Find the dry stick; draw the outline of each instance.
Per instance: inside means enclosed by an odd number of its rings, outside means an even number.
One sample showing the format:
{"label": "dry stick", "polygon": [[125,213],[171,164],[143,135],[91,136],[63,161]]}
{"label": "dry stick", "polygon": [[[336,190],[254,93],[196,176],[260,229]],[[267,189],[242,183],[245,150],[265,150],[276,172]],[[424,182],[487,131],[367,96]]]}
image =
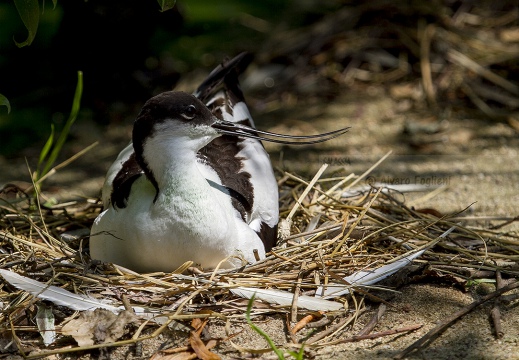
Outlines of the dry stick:
{"label": "dry stick", "polygon": [[423,337],[395,356],[395,359],[402,359],[413,351],[425,346],[427,346],[431,343],[460,318],[467,314],[480,305],[509,291],[519,287],[519,281],[515,281],[492,293],[485,296],[479,300],[474,302],[468,306],[454,314],[431,330],[425,335]]}
{"label": "dry stick", "polygon": [[[337,184],[325,192],[318,187],[314,187],[314,189],[317,193],[321,195],[315,202],[316,203],[322,202],[322,199],[327,198],[330,202],[335,202],[340,204],[340,199],[334,198],[332,193],[335,189]],[[285,173],[287,177],[307,186],[310,184],[302,179],[294,175],[289,173]],[[345,178],[341,178],[342,180],[338,184],[341,185],[349,180],[350,180],[356,176],[354,174],[350,174]],[[331,180],[328,178],[323,179],[319,179],[315,182],[317,183]]]}
{"label": "dry stick", "polygon": [[313,344],[318,341],[335,332],[336,330],[341,328],[345,326],[349,323],[354,320],[355,316],[354,314],[347,318],[343,319],[337,324],[315,335],[307,340],[306,344]]}
{"label": "dry stick", "polygon": [[354,177],[354,174],[351,174],[342,179],[334,185],[328,190],[327,190],[325,194],[321,195],[317,200],[317,202],[322,202],[326,196],[326,195],[331,196],[332,196],[333,192],[345,183],[350,180]]}
{"label": "dry stick", "polygon": [[[350,338],[336,340],[318,345],[321,347],[340,344],[343,343],[355,342],[358,341],[377,338],[396,334],[406,332],[410,332],[421,328],[424,325],[418,324],[402,328],[391,330],[370,334],[362,335],[356,335]],[[312,344],[308,344],[308,346],[312,346]]]}
{"label": "dry stick", "polygon": [[313,313],[308,315],[304,317],[291,328],[290,331],[291,334],[295,334],[299,331],[305,327],[318,327],[314,325],[316,322],[311,323],[316,317],[319,318],[325,318],[328,322],[330,321],[326,316],[324,311],[318,311],[317,313]]}
{"label": "dry stick", "polygon": [[[504,336],[504,332],[502,328],[500,312],[500,299],[499,297],[495,299],[493,308],[492,308],[490,313],[492,321],[494,326],[496,338],[500,339]],[[501,273],[498,269],[496,272],[496,289],[499,290],[504,286],[502,277]]]}
{"label": "dry stick", "polygon": [[321,176],[328,166],[328,164],[323,164],[319,170],[311,181],[301,195],[294,206],[293,207],[286,219],[289,223],[294,215],[302,204],[303,200],[314,186],[317,181]]}
{"label": "dry stick", "polygon": [[447,59],[452,62],[465,67],[497,85],[514,94],[519,96],[519,86],[505,79],[491,71],[485,68],[476,62],[465,55],[455,50],[449,49],[447,53]]}
{"label": "dry stick", "polygon": [[[317,181],[326,169],[328,166],[328,164],[323,164],[319,170],[311,181],[307,186],[301,195],[296,201],[290,212],[286,218],[281,220],[278,226],[278,233],[280,237],[284,240],[288,236],[290,236],[290,231],[292,222],[292,218],[300,207],[304,199],[310,191],[314,186]],[[316,192],[319,189],[315,188]]]}
{"label": "dry stick", "polygon": [[293,300],[292,298],[291,320],[292,324],[297,322],[297,306],[298,298],[301,287],[302,282],[304,273],[306,270],[306,260],[303,260],[301,266],[297,279],[297,282],[294,291]]}
{"label": "dry stick", "polygon": [[[294,325],[296,326],[292,327],[293,323],[294,324],[289,318],[287,313],[286,320],[286,325],[288,330],[288,335],[289,335],[292,342],[292,343],[296,343],[298,342],[297,340],[296,333],[293,329],[300,324],[298,323]],[[308,318],[308,316],[302,319]],[[311,316],[313,315],[308,315]]]}
{"label": "dry stick", "polygon": [[428,24],[425,28],[422,35],[420,43],[420,65],[421,69],[423,86],[429,102],[430,106],[436,106],[436,101],[434,88],[432,80],[431,71],[431,67],[429,58],[430,56],[430,48],[432,39],[435,33],[436,28],[434,24]]}
{"label": "dry stick", "polygon": [[343,193],[350,189],[363,179],[377,167],[393,152],[390,150],[379,160],[367,170],[362,174],[354,181],[343,189]]}
{"label": "dry stick", "polygon": [[334,320],[330,317],[326,316],[327,315],[323,312],[322,317],[321,319],[316,321],[307,323],[306,326],[308,328],[314,328],[323,327],[331,323]]}
{"label": "dry stick", "polygon": [[499,91],[496,91],[494,87],[488,86],[485,84],[474,81],[464,80],[471,88],[474,92],[485,99],[492,100],[499,103],[504,105],[509,108],[515,108],[519,107],[519,99],[507,93]]}
{"label": "dry stick", "polygon": [[331,327],[333,328],[331,333],[327,334],[326,337],[320,339],[323,340],[323,341],[336,335],[340,332],[347,326],[351,323],[355,323],[359,316],[366,311],[364,304],[365,297],[362,297],[361,301],[359,302],[358,302],[356,297],[352,295],[351,299],[353,300],[355,308],[355,311],[347,321],[343,323],[339,326]]}
{"label": "dry stick", "polygon": [[[297,238],[304,237],[310,235],[312,235],[332,230],[340,229],[344,225],[340,223],[337,224],[319,228],[313,230],[300,233],[288,236],[285,240],[291,240]],[[298,245],[295,246],[299,246],[299,243]]]}
{"label": "dry stick", "polygon": [[337,245],[333,251],[332,250],[331,256],[333,256],[338,252],[349,237],[351,233],[364,217],[366,213],[371,207],[378,196],[381,192],[382,191],[382,187],[378,189],[378,190],[373,197],[366,207],[361,213],[353,224],[350,228],[348,232],[343,238]]}
{"label": "dry stick", "polygon": [[519,216],[515,216],[517,217],[510,218],[510,217],[505,219],[501,219],[501,220],[505,220],[505,222],[494,226],[490,226],[489,229],[494,230],[500,229],[501,228],[514,222],[519,221]]}
{"label": "dry stick", "polygon": [[498,117],[500,114],[495,111],[472,90],[470,86],[464,82],[460,85],[461,89],[478,108],[489,117],[494,118]]}
{"label": "dry stick", "polygon": [[161,327],[151,334],[142,337],[108,343],[96,344],[88,346],[81,346],[70,348],[71,347],[49,350],[45,350],[29,355],[24,355],[24,359],[28,360],[39,359],[50,355],[71,353],[72,352],[86,351],[103,348],[115,347],[134,344],[146,340],[155,338],[163,332],[173,320],[186,320],[191,319],[194,317],[210,317],[212,314],[195,314],[193,315],[179,315],[171,316]]}
{"label": "dry stick", "polygon": [[77,153],[61,163],[55,166],[46,174],[37,181],[36,184],[40,183],[47,178],[53,175],[60,169],[66,166],[74,161],[89,151],[93,148],[98,145],[99,141],[96,141],[82,150]]}
{"label": "dry stick", "polygon": [[371,333],[371,332],[378,323],[382,317],[386,310],[386,305],[383,303],[381,303],[378,308],[377,312],[366,325],[355,337],[358,337],[367,335]]}

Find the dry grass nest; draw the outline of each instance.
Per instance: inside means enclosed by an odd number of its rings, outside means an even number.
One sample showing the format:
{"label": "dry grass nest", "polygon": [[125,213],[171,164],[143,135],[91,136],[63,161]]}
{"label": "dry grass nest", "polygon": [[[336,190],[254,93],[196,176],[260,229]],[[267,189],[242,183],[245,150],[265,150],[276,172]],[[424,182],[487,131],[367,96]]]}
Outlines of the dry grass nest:
{"label": "dry grass nest", "polygon": [[[112,265],[91,262],[87,252],[88,230],[101,209],[99,199],[87,199],[49,206],[43,206],[44,196],[30,196],[11,187],[4,188],[1,207],[0,268],[9,270],[38,281],[119,305],[142,306],[168,316],[167,320],[158,323],[147,319],[134,320],[129,332],[82,349],[133,343],[159,334],[176,320],[189,326],[188,319],[215,318],[225,321],[243,321],[249,301],[231,293],[229,289],[243,286],[264,289],[281,289],[295,294],[292,306],[280,306],[255,300],[250,316],[285,314],[299,330],[324,314],[297,308],[297,295],[314,295],[317,287],[331,282],[348,286],[342,278],[362,270],[375,269],[422,249],[426,252],[414,262],[413,272],[423,281],[440,281],[457,286],[464,286],[480,278],[491,279],[498,275],[503,278],[519,278],[519,234],[503,231],[513,218],[485,218],[484,226],[478,226],[479,219],[463,215],[463,211],[453,214],[443,214],[440,209],[412,208],[400,190],[366,184],[365,178],[376,165],[359,176],[352,174],[346,177],[322,178],[325,165],[310,182],[288,173],[281,174],[279,182],[281,216],[279,245],[262,261],[233,270],[204,270],[193,267],[191,262],[171,273],[140,274]],[[37,310],[44,302],[3,282],[0,292],[2,344],[2,352],[20,352],[29,357],[43,356],[40,350],[45,349],[34,320]],[[411,277],[407,276],[398,284],[390,283],[374,286],[351,286],[349,294],[331,300],[345,304],[343,310],[326,315],[336,321],[351,324],[366,310],[366,304],[385,303],[397,286],[410,282]],[[293,343],[306,342],[308,348],[323,346],[344,337],[344,332],[318,332],[308,338],[293,330],[290,335]],[[79,316],[77,312],[60,306],[52,308],[58,334],[64,324]],[[79,349],[71,337],[58,335],[57,340],[44,351],[65,352]],[[443,189],[428,189],[425,199]],[[304,324],[296,323],[306,318]]]}

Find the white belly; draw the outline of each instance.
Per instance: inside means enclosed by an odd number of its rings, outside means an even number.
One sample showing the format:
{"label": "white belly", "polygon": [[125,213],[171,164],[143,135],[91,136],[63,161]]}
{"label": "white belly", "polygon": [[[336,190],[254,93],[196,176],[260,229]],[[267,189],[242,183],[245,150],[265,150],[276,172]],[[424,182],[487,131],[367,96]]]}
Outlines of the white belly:
{"label": "white belly", "polygon": [[[200,191],[195,187],[184,189],[179,197],[175,191],[161,193],[154,204],[155,190],[145,177],[141,177],[133,184],[127,207],[120,209],[110,207],[102,212],[95,221],[91,231],[90,244],[90,252],[93,259],[115,263],[133,270],[144,272],[162,271],[167,272],[172,271],[189,260],[205,268],[215,267],[224,258],[234,255],[241,255],[249,262],[255,262],[253,250],[257,249],[261,258],[265,257],[264,246],[255,232],[234,212],[229,196],[208,186],[205,191]],[[225,267],[239,265],[240,261],[234,260]]]}

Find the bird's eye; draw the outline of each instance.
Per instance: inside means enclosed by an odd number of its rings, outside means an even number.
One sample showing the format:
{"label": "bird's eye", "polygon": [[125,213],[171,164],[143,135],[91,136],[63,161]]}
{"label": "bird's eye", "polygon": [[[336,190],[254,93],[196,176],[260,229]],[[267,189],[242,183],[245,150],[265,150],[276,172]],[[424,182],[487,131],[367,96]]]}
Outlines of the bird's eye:
{"label": "bird's eye", "polygon": [[187,120],[191,120],[195,117],[196,113],[196,107],[193,105],[188,105],[181,114],[181,116]]}

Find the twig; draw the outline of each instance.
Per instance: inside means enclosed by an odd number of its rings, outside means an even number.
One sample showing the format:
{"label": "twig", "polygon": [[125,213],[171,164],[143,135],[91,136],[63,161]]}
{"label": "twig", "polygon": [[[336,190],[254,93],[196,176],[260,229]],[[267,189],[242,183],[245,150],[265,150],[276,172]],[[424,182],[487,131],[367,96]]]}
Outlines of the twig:
{"label": "twig", "polygon": [[319,318],[323,317],[323,315],[329,322],[329,319],[325,317],[324,312],[320,311],[319,312],[310,314],[304,317],[298,322],[295,325],[290,331],[293,334],[295,334],[302,329],[307,326],[310,327],[318,327],[316,326],[310,326],[311,322],[313,325],[316,322],[312,323],[312,322],[316,317]]}
{"label": "twig", "polygon": [[[74,161],[89,151],[93,148],[99,144],[98,140],[80,151],[61,163],[55,166],[43,176],[36,181],[36,184],[39,184],[43,181],[49,177],[53,175],[60,169],[66,166]],[[31,187],[25,191],[28,191],[33,188]]]}
{"label": "twig", "polygon": [[311,328],[316,328],[325,326],[331,323],[333,320],[332,318],[327,316],[324,314],[322,318],[319,320],[312,322],[306,324],[306,327]]}
{"label": "twig", "polygon": [[446,329],[456,322],[456,321],[487,301],[495,298],[509,291],[519,287],[519,281],[515,281],[499,289],[492,293],[485,296],[479,300],[474,302],[468,306],[457,312],[442,322],[417,341],[396,355],[394,359],[402,359],[415,350],[427,346],[443,333]]}
{"label": "twig", "polygon": [[436,28],[434,24],[428,24],[425,28],[421,37],[420,46],[420,63],[423,86],[425,92],[430,105],[432,106],[436,106],[436,97],[431,75],[430,52],[431,42],[433,37],[435,33]]}
{"label": "twig", "polygon": [[309,340],[305,343],[308,344],[313,344],[329,335],[333,333],[338,329],[341,329],[355,319],[355,315],[352,315],[340,321],[334,326],[332,326],[308,339]]}
{"label": "twig", "polygon": [[519,87],[513,83],[505,79],[480,65],[476,62],[465,55],[453,49],[449,49],[447,53],[447,59],[452,62],[465,67],[497,85],[510,92],[516,95],[519,95]]}
{"label": "twig", "polygon": [[293,216],[301,205],[304,199],[320,177],[327,168],[329,164],[323,164],[319,170],[308,185],[299,198],[287,217],[286,220],[290,222]]}
{"label": "twig", "polygon": [[377,192],[376,192],[371,200],[367,205],[353,224],[349,229],[347,234],[343,236],[342,240],[337,244],[331,255],[333,256],[334,255],[338,252],[349,237],[351,233],[364,217],[367,212],[371,207],[381,192],[383,188],[379,188]]}
{"label": "twig", "polygon": [[386,305],[383,303],[381,303],[378,308],[377,312],[365,326],[356,336],[358,337],[367,335],[371,333],[371,332],[378,323],[382,317],[386,310]]}
{"label": "twig", "polygon": [[343,192],[347,192],[346,191],[354,186],[363,179],[377,167],[393,152],[390,150],[380,159],[373,165],[367,170],[363,173],[354,181],[343,189]]}
{"label": "twig", "polygon": [[[498,296],[494,301],[494,305],[492,308],[490,313],[495,332],[496,338],[501,339],[504,335],[504,333],[501,322],[500,305],[500,299]],[[496,289],[498,290],[502,288],[504,284],[501,273],[498,269],[496,272]]]}
{"label": "twig", "polygon": [[[327,346],[340,344],[344,343],[355,342],[363,340],[372,339],[396,334],[405,332],[409,332],[414,331],[421,328],[424,325],[419,324],[413,325],[402,328],[391,330],[370,334],[362,335],[356,335],[350,338],[342,339],[325,343],[320,344],[320,346]],[[308,344],[308,346],[312,347],[312,344]]]}
{"label": "twig", "polygon": [[494,110],[473,91],[470,86],[463,82],[460,86],[462,91],[466,94],[469,98],[483,113],[491,118],[497,118],[501,115],[500,114]]}
{"label": "twig", "polygon": [[300,270],[298,274],[297,281],[296,285],[294,289],[294,293],[292,301],[291,318],[292,323],[296,323],[297,321],[297,305],[300,289],[301,291],[301,285],[303,278],[304,273],[306,270],[306,262],[307,261],[303,260]]}

